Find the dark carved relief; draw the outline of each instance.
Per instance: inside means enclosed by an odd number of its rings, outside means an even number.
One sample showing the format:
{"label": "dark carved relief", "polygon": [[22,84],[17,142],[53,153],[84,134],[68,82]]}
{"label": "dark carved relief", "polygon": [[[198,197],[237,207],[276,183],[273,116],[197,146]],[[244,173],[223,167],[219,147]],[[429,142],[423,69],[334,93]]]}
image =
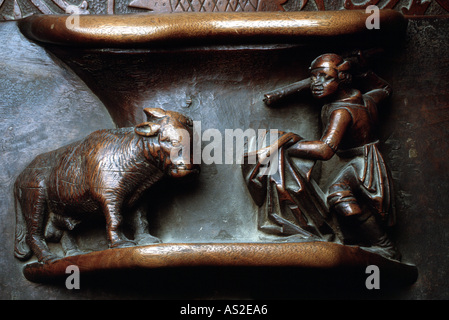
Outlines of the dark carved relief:
{"label": "dark carved relief", "polygon": [[147,0],[132,0],[129,5],[131,7],[149,10],[156,12],[242,12],[265,11],[276,11],[283,10],[281,5],[287,0],[202,0],[167,0],[163,1]]}
{"label": "dark carved relief", "polygon": [[[380,5],[379,4],[380,0],[372,0],[361,3],[356,3],[352,0],[345,0],[344,5],[344,9],[364,9],[371,5],[378,5],[382,9],[391,9],[400,7],[401,12],[406,15],[425,15],[432,1],[420,1],[412,0],[407,3],[403,3],[399,0],[390,0]],[[449,6],[447,1],[441,0],[434,1],[439,5],[439,8],[449,11]]]}
{"label": "dark carved relief", "polygon": [[[364,53],[358,53],[347,60],[336,54],[323,54],[312,62],[308,78],[266,95],[266,108],[275,113],[277,102],[290,94],[311,95],[320,105],[324,132],[320,140],[307,140],[293,132],[270,132],[270,146],[246,154],[246,164],[235,166],[236,178],[230,176],[216,182],[216,193],[222,192],[223,184],[237,183],[248,210],[224,205],[230,220],[239,214],[249,221],[251,240],[232,238],[217,222],[211,229],[224,237],[210,237],[207,243],[197,243],[189,237],[171,241],[153,232],[141,203],[152,204],[152,199],[143,198],[147,191],[159,190],[155,184],[163,178],[175,183],[197,176],[200,166],[193,161],[194,144],[193,120],[181,113],[157,108],[144,108],[148,120],[136,126],[96,131],[84,139],[36,157],[17,178],[14,188],[17,212],[15,256],[25,261],[34,254],[38,261],[25,265],[24,275],[34,282],[60,274],[67,265],[76,265],[87,271],[183,266],[286,266],[330,268],[343,264],[365,267],[367,261],[396,270],[403,270],[408,282],[416,281],[416,268],[399,262],[400,255],[387,235],[387,228],[394,224],[392,188],[388,169],[379,150],[377,137],[378,109],[391,93],[391,87],[367,68]],[[96,92],[106,93],[109,98],[103,100],[117,126],[141,122],[141,106],[149,103],[134,96],[141,94],[150,99],[146,90],[164,77],[148,66],[155,48],[169,44],[171,55],[186,44],[181,41],[188,37],[204,47],[192,50],[192,55],[224,53],[240,34],[248,42],[268,41],[267,48],[257,48],[260,56],[271,50],[273,44],[288,43],[279,50],[292,47],[303,40],[321,40],[367,33],[364,11],[337,11],[330,14],[294,12],[276,13],[204,14],[200,23],[192,23],[190,13],[149,17],[145,15],[100,16],[86,15],[79,18],[86,27],[77,32],[66,26],[66,17],[52,15],[23,19],[18,24],[24,36],[47,48],[77,73]],[[77,242],[83,236],[73,231],[83,224],[91,227],[90,218],[103,215],[109,249],[103,251],[98,241],[92,253],[81,252]],[[386,10],[380,15],[385,24],[381,32],[404,30],[404,17],[396,11]],[[204,208],[197,206],[187,222],[195,226],[215,214],[217,206],[215,197]],[[183,70],[169,68],[171,62],[168,58],[159,68],[173,72],[176,76],[161,83],[163,94],[170,95],[169,89]],[[175,195],[189,191],[184,201],[205,204],[198,199],[210,190],[188,190],[181,188]],[[99,77],[103,76],[111,54],[117,62],[117,73],[109,73],[98,91]],[[219,2],[188,3],[193,11],[213,3],[215,10],[237,9],[237,5],[219,8]],[[219,81],[208,83],[204,90],[213,92],[214,100],[222,98]],[[209,122],[212,110],[207,104],[196,104],[196,112]],[[327,163],[331,166],[319,180],[315,180],[316,168]],[[55,242],[63,249],[65,257],[57,256],[49,243]],[[268,112],[263,114],[254,124],[270,122]],[[224,102],[220,106],[224,115],[235,110]],[[260,9],[261,2],[245,2],[244,6]],[[185,8],[183,2],[167,3],[173,9]],[[133,96],[134,100],[120,103],[120,95]],[[125,222],[130,222],[132,233],[122,230]],[[238,89],[230,81],[228,95]],[[233,114],[226,125],[236,126]],[[161,201],[161,207],[171,205],[170,201]],[[177,208],[179,215],[185,214],[184,208]],[[152,32],[140,32],[153,25]],[[213,68],[207,67],[201,72],[210,73]],[[257,223],[250,217],[258,213]],[[229,190],[223,197],[233,197]],[[177,39],[182,30],[184,37]],[[250,196],[245,195],[247,186]]]}
{"label": "dark carved relief", "polygon": [[[144,192],[165,176],[178,179],[199,173],[199,166],[191,164],[191,157],[177,152],[191,149],[179,147],[184,144],[191,142],[184,139],[192,137],[192,120],[176,112],[146,108],[145,112],[149,120],[134,127],[96,131],[84,139],[48,153],[38,155],[16,180],[15,189],[17,217],[15,254],[18,259],[27,260],[34,253],[40,262],[47,262],[60,258],[54,255],[48,247],[46,241],[61,242],[66,255],[80,254],[75,241],[70,234],[76,226],[90,219],[97,213],[102,213],[106,220],[107,235],[110,248],[123,247],[161,242],[156,237],[149,235],[147,216],[139,207],[139,200]],[[124,218],[130,219],[134,229],[134,239],[130,240],[122,233],[121,225]],[[130,218],[122,213],[130,209],[134,212]]]}
{"label": "dark carved relief", "polygon": [[123,1],[119,0],[96,1],[92,2],[84,1],[76,1],[70,2],[58,0],[30,0],[24,5],[16,0],[0,0],[0,20],[17,20],[35,14],[70,14],[74,13],[79,14],[117,14],[142,12],[168,13],[175,12],[242,12],[265,11],[284,11],[282,5],[287,0],[203,0],[127,0]]}
{"label": "dark carved relief", "polygon": [[[309,240],[314,238],[367,246],[389,258],[400,258],[399,254],[385,232],[385,227],[392,226],[395,221],[391,180],[390,175],[378,146],[379,142],[376,133],[379,119],[378,108],[382,102],[390,96],[392,89],[388,84],[370,71],[358,74],[354,74],[351,62],[335,54],[325,54],[312,61],[310,68],[311,77],[289,87],[290,92],[310,91],[313,97],[322,104],[321,116],[323,131],[321,139],[316,141],[307,141],[294,133],[282,133],[274,145],[256,152],[258,158],[255,165],[245,164],[243,168],[244,177],[253,198],[259,207],[259,229],[268,233]],[[322,190],[312,178],[312,170],[316,161],[327,161],[334,157],[338,157],[339,161],[326,179],[326,187]],[[277,96],[286,97],[286,91],[281,89],[279,92],[266,95],[266,103],[273,106]],[[273,174],[265,174],[260,171],[273,163],[276,167]],[[268,162],[268,155],[272,157],[276,153],[276,161]],[[247,154],[247,164],[251,154]]]}
{"label": "dark carved relief", "polygon": [[377,5],[381,9],[395,9],[406,15],[443,15],[449,13],[449,6],[447,2],[442,0],[430,1],[402,0],[390,0],[386,1],[374,0],[367,1],[339,0],[332,1],[316,0],[311,1],[307,0],[294,1],[290,0],[123,0],[91,1],[79,0],[73,1],[51,0],[29,0],[25,1],[13,0],[0,0],[0,20],[17,20],[35,14],[69,14],[73,13],[84,14],[119,14],[140,12],[159,13],[184,12],[241,12],[264,11],[297,11],[301,10],[310,11],[340,10],[344,9],[351,10],[364,9],[371,5]]}

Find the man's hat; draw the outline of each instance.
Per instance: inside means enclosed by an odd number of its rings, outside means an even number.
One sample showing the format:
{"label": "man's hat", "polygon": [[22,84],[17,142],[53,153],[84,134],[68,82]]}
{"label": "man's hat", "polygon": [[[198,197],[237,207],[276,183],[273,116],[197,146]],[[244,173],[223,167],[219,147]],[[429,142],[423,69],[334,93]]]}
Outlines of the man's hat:
{"label": "man's hat", "polygon": [[319,68],[329,68],[334,69],[339,72],[343,72],[348,71],[351,67],[351,66],[350,62],[345,60],[340,56],[336,54],[331,53],[327,53],[322,55],[318,57],[312,62],[310,67],[309,70],[311,70]]}

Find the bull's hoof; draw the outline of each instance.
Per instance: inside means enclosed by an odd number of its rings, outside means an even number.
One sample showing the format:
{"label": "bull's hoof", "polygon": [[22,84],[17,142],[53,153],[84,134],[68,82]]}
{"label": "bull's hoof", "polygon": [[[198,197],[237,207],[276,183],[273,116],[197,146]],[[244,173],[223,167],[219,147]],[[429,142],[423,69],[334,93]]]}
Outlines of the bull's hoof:
{"label": "bull's hoof", "polygon": [[65,256],[67,257],[69,256],[73,256],[89,253],[93,251],[91,250],[86,250],[74,249],[70,249],[65,252]]}
{"label": "bull's hoof", "polygon": [[120,248],[131,247],[136,246],[136,243],[134,241],[128,240],[121,240],[110,244],[109,247],[110,248]]}
{"label": "bull's hoof", "polygon": [[160,239],[149,234],[141,236],[135,239],[138,245],[147,245],[159,243],[163,243],[162,242]]}

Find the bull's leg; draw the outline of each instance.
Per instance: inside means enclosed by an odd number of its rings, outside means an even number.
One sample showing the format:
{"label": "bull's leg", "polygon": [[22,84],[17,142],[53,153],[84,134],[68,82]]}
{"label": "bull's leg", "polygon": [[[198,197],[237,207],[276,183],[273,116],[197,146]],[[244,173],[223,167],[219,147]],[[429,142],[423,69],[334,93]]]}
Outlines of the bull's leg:
{"label": "bull's leg", "polygon": [[121,231],[120,228],[122,220],[122,216],[120,212],[121,204],[119,201],[105,200],[103,208],[106,220],[107,227],[107,234],[110,248],[135,246],[135,243],[126,238]]}
{"label": "bull's leg", "polygon": [[162,242],[159,238],[152,236],[149,231],[149,224],[146,216],[146,212],[142,208],[138,208],[138,209],[134,211],[131,218],[132,220],[132,224],[134,232],[134,240],[140,245],[152,244]]}
{"label": "bull's leg", "polygon": [[71,256],[83,254],[90,252],[92,251],[87,250],[83,250],[79,248],[76,240],[74,236],[72,231],[65,231],[62,236],[61,239],[61,244],[65,254],[65,256]]}
{"label": "bull's leg", "polygon": [[51,252],[46,243],[44,236],[44,230],[47,211],[46,204],[45,188],[31,188],[22,190],[22,199],[21,203],[27,226],[27,235],[26,239],[27,243],[40,262],[50,262],[60,258]]}
{"label": "bull's leg", "polygon": [[55,223],[55,218],[54,213],[50,212],[48,221],[46,226],[45,233],[45,237],[46,241],[57,243],[59,243],[63,234],[64,231],[59,228]]}

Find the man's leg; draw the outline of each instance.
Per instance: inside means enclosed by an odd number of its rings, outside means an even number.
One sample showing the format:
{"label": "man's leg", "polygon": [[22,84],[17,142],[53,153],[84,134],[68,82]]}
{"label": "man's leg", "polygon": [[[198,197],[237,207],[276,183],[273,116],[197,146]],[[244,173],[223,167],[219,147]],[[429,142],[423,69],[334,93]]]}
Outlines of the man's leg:
{"label": "man's leg", "polygon": [[374,248],[378,248],[377,252],[390,258],[400,259],[400,256],[392,242],[390,240],[385,230],[377,220],[373,210],[367,209],[363,210],[359,202],[364,200],[360,196],[356,197],[356,192],[359,182],[356,174],[354,168],[348,167],[341,173],[329,189],[329,193],[327,200],[330,209],[338,214],[342,224],[342,229],[346,231],[346,238],[355,237],[356,242],[367,242],[367,245]]}

